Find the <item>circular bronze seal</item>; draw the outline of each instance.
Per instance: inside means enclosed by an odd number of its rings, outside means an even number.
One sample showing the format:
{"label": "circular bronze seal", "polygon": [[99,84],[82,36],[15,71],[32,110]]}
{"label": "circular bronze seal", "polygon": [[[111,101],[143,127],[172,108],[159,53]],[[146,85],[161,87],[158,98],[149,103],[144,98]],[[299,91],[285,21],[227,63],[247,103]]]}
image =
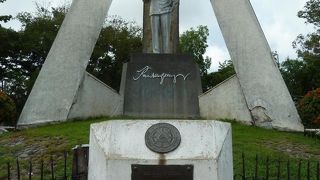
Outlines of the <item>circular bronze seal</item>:
{"label": "circular bronze seal", "polygon": [[177,128],[170,124],[166,123],[159,123],[151,126],[147,131],[145,135],[145,142],[147,147],[151,150],[158,153],[167,153],[173,151],[179,146],[181,141],[181,137],[179,132]]}

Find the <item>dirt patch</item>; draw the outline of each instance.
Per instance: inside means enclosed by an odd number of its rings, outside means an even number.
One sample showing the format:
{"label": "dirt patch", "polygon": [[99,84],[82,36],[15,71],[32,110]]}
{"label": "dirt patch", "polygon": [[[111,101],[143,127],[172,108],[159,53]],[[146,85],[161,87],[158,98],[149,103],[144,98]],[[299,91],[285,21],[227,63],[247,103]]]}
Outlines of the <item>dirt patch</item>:
{"label": "dirt patch", "polygon": [[67,144],[68,144],[67,140],[61,137],[55,137],[29,138],[17,136],[12,138],[1,140],[0,141],[0,146],[4,147],[5,148],[7,152],[6,157],[18,158],[22,160],[39,159],[43,157],[44,156],[50,156],[54,154],[60,153],[67,149]]}
{"label": "dirt patch", "polygon": [[275,142],[271,141],[267,141],[263,144],[267,147],[271,149],[279,151],[293,158],[302,159],[311,159],[316,158],[314,159],[320,160],[320,153],[315,152],[311,151],[309,146],[296,143],[289,142],[283,141]]}

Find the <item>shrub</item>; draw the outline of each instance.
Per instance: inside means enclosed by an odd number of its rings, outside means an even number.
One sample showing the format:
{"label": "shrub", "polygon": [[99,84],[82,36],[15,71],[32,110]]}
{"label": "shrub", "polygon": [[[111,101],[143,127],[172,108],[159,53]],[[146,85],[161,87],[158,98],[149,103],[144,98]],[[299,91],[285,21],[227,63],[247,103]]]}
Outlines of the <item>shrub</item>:
{"label": "shrub", "polygon": [[1,124],[6,125],[13,125],[15,124],[16,116],[16,106],[13,100],[7,95],[4,92],[0,91],[0,126]]}
{"label": "shrub", "polygon": [[301,118],[304,125],[309,126],[319,126],[320,124],[320,88],[315,89],[317,90],[310,91],[299,101],[298,108],[299,113]]}

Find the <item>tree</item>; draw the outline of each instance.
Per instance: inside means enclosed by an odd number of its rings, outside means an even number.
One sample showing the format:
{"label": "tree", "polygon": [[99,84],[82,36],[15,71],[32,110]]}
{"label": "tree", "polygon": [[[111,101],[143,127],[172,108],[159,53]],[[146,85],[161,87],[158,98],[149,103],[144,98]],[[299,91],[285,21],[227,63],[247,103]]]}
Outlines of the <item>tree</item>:
{"label": "tree", "polygon": [[309,0],[304,7],[304,9],[298,12],[298,17],[306,20],[306,23],[313,24],[316,30],[315,32],[305,35],[300,34],[293,43],[293,47],[297,49],[298,57],[303,60],[308,64],[314,66],[314,68],[319,69],[320,65],[320,28],[320,0]]}
{"label": "tree", "polygon": [[280,67],[280,71],[291,95],[295,98],[298,98],[304,95],[309,88],[305,88],[308,86],[305,84],[309,83],[306,79],[308,74],[306,70],[306,64],[304,61],[287,59],[286,61],[282,62]]}
{"label": "tree", "polygon": [[319,128],[320,122],[320,88],[317,89],[312,91],[310,91],[299,101],[298,108],[299,113],[301,118],[304,125],[309,127],[318,126]]}
{"label": "tree", "polygon": [[[20,113],[45,60],[47,55],[58,32],[64,18],[68,10],[67,6],[48,9],[37,4],[37,12],[32,14],[27,12],[19,13],[17,18],[22,24],[22,30],[16,31],[0,27],[0,84],[1,90],[5,91],[16,103],[18,113]],[[106,20],[91,58],[90,58],[87,70],[91,73],[95,75],[101,80],[115,89],[119,89],[122,66],[122,63],[129,60],[129,54],[135,52],[141,52],[142,44],[141,28],[136,25],[132,22],[127,22],[117,16]]]}
{"label": "tree", "polygon": [[312,33],[305,35],[300,34],[293,43],[293,47],[297,50],[298,58],[297,60],[292,60],[288,59],[281,64],[280,70],[292,96],[297,97],[301,97],[309,91],[313,90],[320,87],[320,29],[320,0],[309,0],[304,7],[304,9],[298,12],[298,17],[306,20],[306,23],[313,24],[315,27],[316,31]]}
{"label": "tree", "polygon": [[[6,23],[7,22],[11,20],[12,18],[12,16],[10,15],[4,15],[0,16],[0,23],[2,21]],[[0,0],[0,3],[2,3],[6,1],[7,0]],[[0,26],[1,28],[1,24]]]}
{"label": "tree", "polygon": [[309,23],[313,24],[318,27],[320,27],[320,0],[309,0],[304,7],[304,8],[305,9],[298,12],[298,17],[306,19],[306,22]]}
{"label": "tree", "polygon": [[137,26],[135,22],[128,22],[116,16],[106,18],[105,26],[103,27],[96,45],[92,56],[87,67],[87,71],[91,73],[104,82],[116,90],[119,90],[120,86],[121,76],[123,63],[129,61],[131,53],[137,53],[142,51],[142,31],[141,27]]}
{"label": "tree", "polygon": [[202,89],[205,91],[210,90],[208,89],[212,88],[230,77],[235,74],[235,72],[233,64],[231,60],[225,60],[224,62],[220,63],[219,62],[219,66],[218,71],[208,74],[202,82],[204,88]]}
{"label": "tree", "polygon": [[15,125],[16,113],[16,107],[13,100],[3,92],[1,90],[0,92],[0,125]]}
{"label": "tree", "polygon": [[196,29],[192,28],[191,29],[184,32],[180,37],[180,48],[183,54],[184,53],[191,54],[193,57],[195,61],[199,66],[200,70],[200,73],[202,77],[207,74],[207,70],[210,68],[211,64],[211,60],[208,56],[204,58],[203,56],[206,51],[207,46],[208,48],[207,40],[209,33],[207,26],[198,26]]}

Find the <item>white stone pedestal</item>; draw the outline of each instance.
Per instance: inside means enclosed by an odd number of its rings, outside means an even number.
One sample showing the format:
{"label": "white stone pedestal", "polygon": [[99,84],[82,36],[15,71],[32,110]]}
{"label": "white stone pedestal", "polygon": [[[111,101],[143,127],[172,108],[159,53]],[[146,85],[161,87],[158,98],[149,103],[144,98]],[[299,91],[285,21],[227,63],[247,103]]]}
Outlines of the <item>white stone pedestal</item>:
{"label": "white stone pedestal", "polygon": [[[112,120],[105,122],[91,125],[90,136],[89,165],[89,180],[131,180],[131,164],[150,165],[194,165],[193,180],[233,180],[232,136],[231,125],[227,123],[209,120]],[[164,154],[159,154],[149,150],[145,143],[145,134],[149,127],[158,123],[168,123],[176,127],[179,131],[181,135],[181,142],[178,148],[171,152]]]}

